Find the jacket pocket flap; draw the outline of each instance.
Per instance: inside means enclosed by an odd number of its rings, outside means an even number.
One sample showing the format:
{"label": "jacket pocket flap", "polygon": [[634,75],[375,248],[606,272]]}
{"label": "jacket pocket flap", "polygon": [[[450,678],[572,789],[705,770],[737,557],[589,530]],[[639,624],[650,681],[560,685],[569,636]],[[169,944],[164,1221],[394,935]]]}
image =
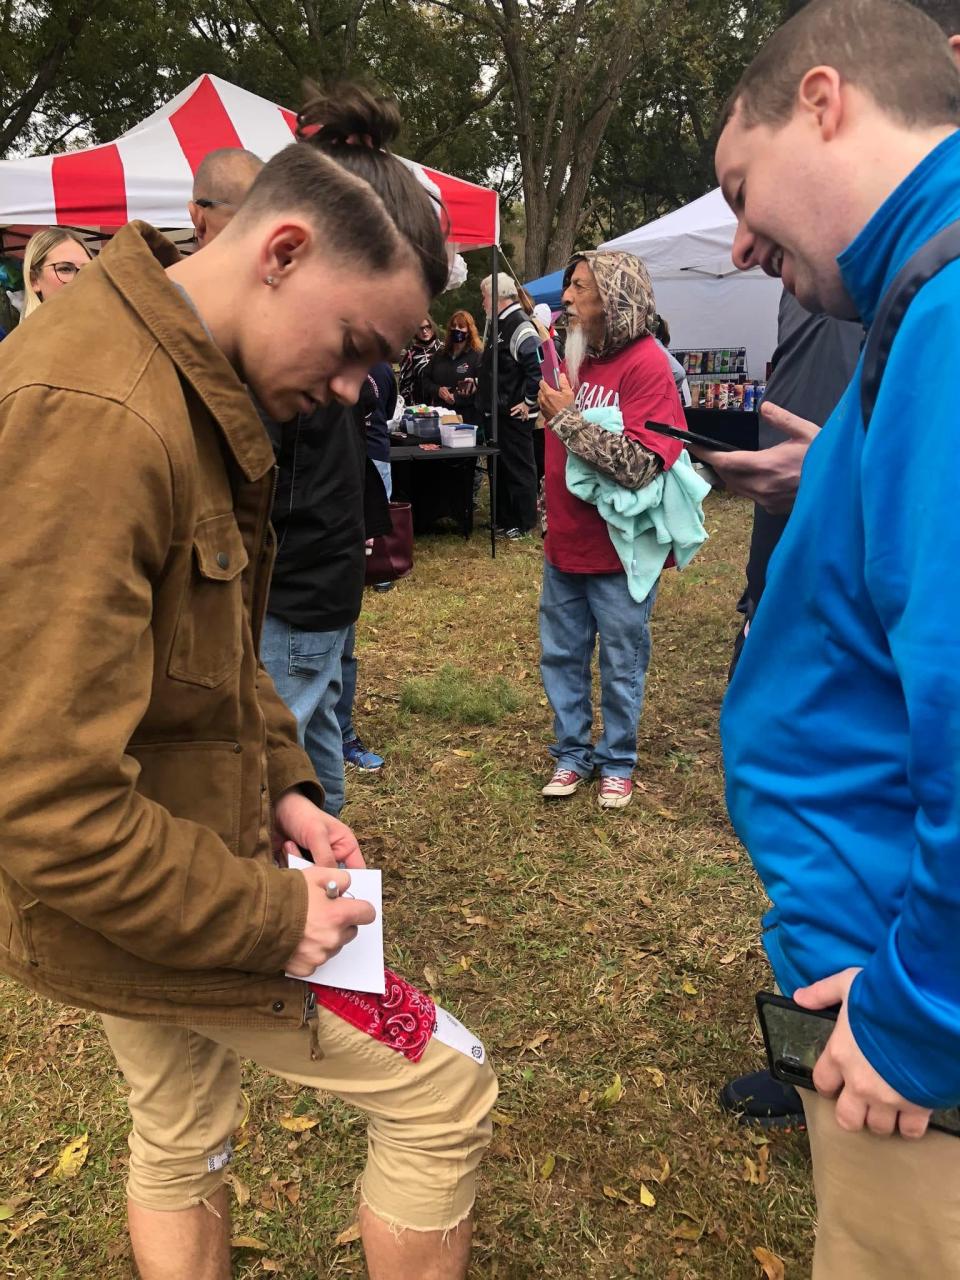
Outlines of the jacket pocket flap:
{"label": "jacket pocket flap", "polygon": [[198,522],[194,538],[194,548],[200,573],[205,578],[227,582],[241,573],[248,563],[248,556],[233,512]]}

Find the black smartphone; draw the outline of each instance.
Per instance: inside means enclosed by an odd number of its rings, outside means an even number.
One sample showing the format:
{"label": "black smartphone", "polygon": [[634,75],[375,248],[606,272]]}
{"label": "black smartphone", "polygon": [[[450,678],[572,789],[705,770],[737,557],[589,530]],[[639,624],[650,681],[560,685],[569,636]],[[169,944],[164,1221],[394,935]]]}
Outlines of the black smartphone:
{"label": "black smartphone", "polygon": [[740,447],[731,443],[714,439],[694,432],[681,429],[653,421],[647,421],[644,426],[648,431],[680,441],[686,444],[690,443],[714,450],[721,451],[739,451]]}
{"label": "black smartphone", "polygon": [[[782,1083],[813,1090],[813,1070],[834,1028],[840,1007],[817,1010],[806,1009],[787,997],[760,991],[756,996],[757,1010],[771,1074]],[[933,1111],[930,1122],[932,1128],[960,1137],[960,1107]]]}

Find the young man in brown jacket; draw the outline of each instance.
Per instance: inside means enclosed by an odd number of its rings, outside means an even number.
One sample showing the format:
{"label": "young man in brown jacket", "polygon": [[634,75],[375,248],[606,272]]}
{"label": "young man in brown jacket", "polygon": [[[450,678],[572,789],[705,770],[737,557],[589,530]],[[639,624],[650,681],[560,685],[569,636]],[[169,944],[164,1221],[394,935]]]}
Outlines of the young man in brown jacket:
{"label": "young man in brown jacket", "polygon": [[[392,209],[368,184],[301,144],[271,160],[227,231],[187,261],[144,223],[126,226],[73,286],[4,343],[0,371],[0,661],[5,676],[0,691],[0,968],[37,992],[103,1013],[108,1036],[131,1089],[129,1216],[136,1260],[143,1280],[222,1280],[229,1275],[229,1211],[222,1179],[240,1114],[239,1059],[247,1056],[291,1080],[331,1090],[366,1110],[371,1124],[361,1217],[370,1275],[398,1280],[465,1274],[476,1164],[487,1142],[496,1082],[489,1068],[433,1038],[415,1059],[330,1011],[308,986],[283,974],[309,974],[374,917],[369,903],[326,894],[331,879],[342,894],[362,857],[350,830],[321,810],[322,791],[257,654],[273,552],[269,524],[275,456],[248,394],[279,420],[333,399],[353,403],[370,363],[401,348],[446,276],[437,215],[416,186],[394,188]],[[317,867],[304,872],[279,869],[273,851],[289,841],[309,850]]]}

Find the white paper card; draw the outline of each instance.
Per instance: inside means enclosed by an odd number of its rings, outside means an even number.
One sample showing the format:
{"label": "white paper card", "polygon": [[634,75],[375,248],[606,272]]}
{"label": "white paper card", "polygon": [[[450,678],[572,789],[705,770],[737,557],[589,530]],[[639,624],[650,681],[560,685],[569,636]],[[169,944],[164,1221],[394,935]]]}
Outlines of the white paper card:
{"label": "white paper card", "polygon": [[482,1065],[486,1059],[485,1049],[477,1037],[452,1015],[438,1005],[435,1005],[436,1023],[434,1035],[438,1040]]}
{"label": "white paper card", "polygon": [[[369,901],[377,912],[374,923],[359,926],[357,937],[343,947],[338,954],[305,976],[286,974],[300,980],[357,991],[385,995],[382,913],[382,874],[380,870],[362,869],[349,869],[351,883],[348,896]],[[314,865],[297,855],[288,855],[289,869],[307,869]]]}

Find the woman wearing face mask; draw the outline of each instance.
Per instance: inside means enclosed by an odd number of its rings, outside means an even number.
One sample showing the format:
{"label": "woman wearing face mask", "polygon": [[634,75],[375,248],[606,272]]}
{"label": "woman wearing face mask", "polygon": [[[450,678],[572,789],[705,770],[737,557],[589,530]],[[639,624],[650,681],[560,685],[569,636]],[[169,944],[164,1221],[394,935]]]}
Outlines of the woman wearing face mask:
{"label": "woman wearing face mask", "polygon": [[56,227],[37,232],[29,241],[25,249],[23,273],[25,302],[21,318],[26,318],[51,296],[75,279],[80,269],[90,262],[92,255],[84,242],[71,231]]}
{"label": "woman wearing face mask", "polygon": [[450,320],[444,345],[431,359],[424,372],[422,382],[424,395],[429,403],[443,405],[460,414],[466,422],[476,423],[475,399],[481,359],[482,343],[472,316],[468,312],[461,310],[454,313]]}

